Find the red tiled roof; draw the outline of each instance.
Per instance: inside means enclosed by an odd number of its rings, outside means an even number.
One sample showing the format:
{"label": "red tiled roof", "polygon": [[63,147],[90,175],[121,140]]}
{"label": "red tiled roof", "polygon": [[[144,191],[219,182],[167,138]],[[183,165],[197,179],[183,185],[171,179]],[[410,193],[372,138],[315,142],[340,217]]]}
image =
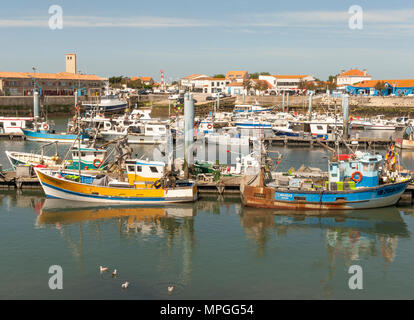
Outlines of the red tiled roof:
{"label": "red tiled roof", "polygon": [[192,80],[196,79],[200,77],[207,77],[206,75],[200,74],[194,74],[181,78],[184,79],[188,79]]}
{"label": "red tiled roof", "polygon": [[398,80],[365,80],[350,86],[363,88],[374,87],[378,82],[382,82],[387,83],[393,87],[403,87],[401,88],[408,87],[414,87],[414,79],[402,79]]}
{"label": "red tiled roof", "polygon": [[346,71],[340,74],[338,77],[372,77],[369,74],[363,71],[356,69],[353,69]]}
{"label": "red tiled roof", "polygon": [[228,87],[243,87],[243,83],[241,82],[232,82],[226,85]]}
{"label": "red tiled roof", "polygon": [[233,79],[235,78],[240,79],[244,78],[247,74],[247,71],[228,71],[225,78],[228,79]]}
{"label": "red tiled roof", "polygon": [[308,75],[271,75],[274,77],[278,79],[302,79],[306,77],[308,77]]}
{"label": "red tiled roof", "polygon": [[55,73],[37,73],[15,72],[0,72],[0,78],[18,78],[27,79],[31,77],[38,79],[42,79],[65,80],[93,80],[100,81],[107,80],[106,78],[102,78],[95,75],[77,74],[69,73],[65,72]]}
{"label": "red tiled roof", "polygon": [[152,80],[152,77],[132,77],[131,79],[132,81],[140,79],[139,80],[146,82],[148,82]]}

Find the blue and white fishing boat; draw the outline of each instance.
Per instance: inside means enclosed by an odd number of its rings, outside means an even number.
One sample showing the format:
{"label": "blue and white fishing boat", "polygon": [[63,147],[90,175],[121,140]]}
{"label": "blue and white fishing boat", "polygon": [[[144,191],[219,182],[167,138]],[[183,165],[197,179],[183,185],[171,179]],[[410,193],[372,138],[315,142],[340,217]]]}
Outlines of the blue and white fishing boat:
{"label": "blue and white fishing boat", "polygon": [[300,132],[296,131],[294,131],[291,124],[287,122],[286,123],[271,127],[276,136],[281,136],[298,137],[300,136]]}
{"label": "blue and white fishing boat", "polygon": [[235,126],[240,129],[271,129],[273,125],[273,123],[260,119],[246,119],[244,120],[236,120],[234,123]]}
{"label": "blue and white fishing boat", "polygon": [[[76,140],[78,136],[75,134],[57,133],[51,132],[47,130],[39,130],[21,129],[23,132],[26,140],[30,141],[45,142],[51,142],[55,141],[63,143],[72,143]],[[89,140],[87,135],[82,135],[81,139],[85,140]]]}
{"label": "blue and white fishing boat", "polygon": [[83,102],[82,105],[85,109],[86,112],[89,112],[94,109],[98,109],[101,112],[107,113],[110,112],[117,112],[122,111],[126,109],[128,105],[126,101],[123,101],[119,99],[117,95],[111,95],[107,94],[109,95],[102,96],[99,102],[98,101],[94,102]]}
{"label": "blue and white fishing boat", "polygon": [[241,185],[242,202],[247,206],[265,208],[276,208],[298,210],[305,210],[309,209],[318,210],[364,209],[391,206],[396,204],[412,179],[399,174],[395,161],[391,162],[396,156],[387,156],[385,166],[381,155],[357,152],[351,155],[333,157],[329,162],[328,166],[329,170],[327,174],[292,173],[288,174],[277,173],[265,183],[265,165],[262,169],[261,173],[249,181]]}
{"label": "blue and white fishing boat", "polygon": [[268,112],[273,111],[273,108],[270,107],[266,108],[259,105],[235,105],[233,112],[236,114],[243,113],[255,113]]}

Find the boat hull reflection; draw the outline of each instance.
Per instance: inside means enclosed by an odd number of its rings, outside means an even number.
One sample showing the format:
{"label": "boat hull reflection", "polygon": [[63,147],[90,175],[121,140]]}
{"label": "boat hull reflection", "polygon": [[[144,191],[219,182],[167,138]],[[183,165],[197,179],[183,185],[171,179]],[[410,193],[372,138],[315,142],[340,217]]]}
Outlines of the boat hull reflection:
{"label": "boat hull reflection", "polygon": [[111,219],[125,217],[136,220],[143,220],[167,217],[187,218],[195,216],[195,207],[193,203],[179,204],[171,204],[167,207],[151,206],[146,207],[140,206],[116,206],[112,207],[107,205],[97,205],[89,203],[75,203],[72,201],[57,199],[46,199],[43,203],[36,222],[36,225],[62,223],[69,224],[104,219]]}

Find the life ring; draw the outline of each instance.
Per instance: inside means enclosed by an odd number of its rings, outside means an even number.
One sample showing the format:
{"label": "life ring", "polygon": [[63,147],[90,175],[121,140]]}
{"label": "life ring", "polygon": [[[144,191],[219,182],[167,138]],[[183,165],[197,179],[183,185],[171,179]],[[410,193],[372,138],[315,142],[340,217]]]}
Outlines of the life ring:
{"label": "life ring", "polygon": [[153,184],[154,188],[159,189],[161,187],[161,183],[160,180],[158,180]]}
{"label": "life ring", "polygon": [[46,123],[45,122],[42,126],[42,127],[44,130],[48,130],[49,129],[49,125]]}
{"label": "life ring", "polygon": [[[361,172],[357,171],[355,171],[352,175],[351,177],[354,182],[358,183],[362,180],[363,176]],[[357,179],[356,180],[355,175],[359,175],[359,178]]]}
{"label": "life ring", "polygon": [[208,129],[212,129],[213,128],[212,124],[208,124],[207,127]]}
{"label": "life ring", "polygon": [[99,159],[97,158],[93,160],[93,164],[95,168],[98,168],[102,163],[103,162]]}

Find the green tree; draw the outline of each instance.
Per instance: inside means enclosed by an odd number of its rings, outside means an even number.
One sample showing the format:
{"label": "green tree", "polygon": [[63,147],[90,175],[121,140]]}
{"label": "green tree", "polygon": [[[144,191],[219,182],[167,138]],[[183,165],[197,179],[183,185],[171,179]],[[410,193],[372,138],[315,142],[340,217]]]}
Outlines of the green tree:
{"label": "green tree", "polygon": [[375,88],[377,91],[381,91],[386,89],[385,82],[383,81],[378,81],[375,86]]}
{"label": "green tree", "polygon": [[270,75],[270,73],[268,72],[255,72],[250,74],[250,79],[258,79],[260,75]]}
{"label": "green tree", "polygon": [[215,74],[215,76],[214,74],[212,78],[225,78],[225,75],[223,74]]}
{"label": "green tree", "polygon": [[138,89],[143,88],[143,82],[139,79],[135,79],[137,80],[131,80],[127,81],[127,86],[130,88],[134,89]]}

